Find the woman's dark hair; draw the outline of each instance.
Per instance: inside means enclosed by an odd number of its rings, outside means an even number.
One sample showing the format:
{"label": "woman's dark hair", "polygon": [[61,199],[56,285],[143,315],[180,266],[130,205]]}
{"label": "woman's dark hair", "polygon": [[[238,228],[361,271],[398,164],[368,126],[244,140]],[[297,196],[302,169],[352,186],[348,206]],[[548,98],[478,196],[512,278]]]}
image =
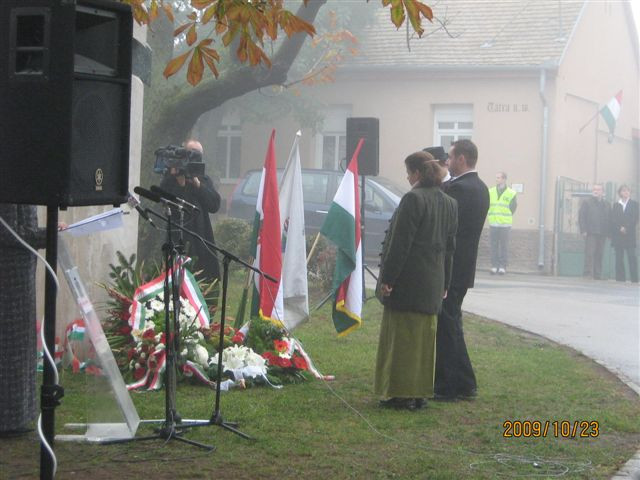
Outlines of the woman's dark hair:
{"label": "woman's dark hair", "polygon": [[418,172],[420,176],[419,182],[421,186],[427,187],[440,186],[445,175],[445,171],[434,158],[431,154],[423,151],[419,151],[408,156],[405,160],[405,165],[410,173]]}

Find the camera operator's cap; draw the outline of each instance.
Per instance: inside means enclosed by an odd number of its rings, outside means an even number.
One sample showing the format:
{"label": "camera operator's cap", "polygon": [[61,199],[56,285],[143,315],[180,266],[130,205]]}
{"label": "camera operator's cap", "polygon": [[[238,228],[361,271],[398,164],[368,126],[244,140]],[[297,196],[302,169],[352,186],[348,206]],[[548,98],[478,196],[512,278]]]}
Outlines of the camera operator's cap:
{"label": "camera operator's cap", "polygon": [[442,146],[435,146],[433,147],[428,147],[423,149],[423,151],[428,153],[432,155],[435,159],[441,162],[445,162],[448,158],[448,154],[444,149]]}

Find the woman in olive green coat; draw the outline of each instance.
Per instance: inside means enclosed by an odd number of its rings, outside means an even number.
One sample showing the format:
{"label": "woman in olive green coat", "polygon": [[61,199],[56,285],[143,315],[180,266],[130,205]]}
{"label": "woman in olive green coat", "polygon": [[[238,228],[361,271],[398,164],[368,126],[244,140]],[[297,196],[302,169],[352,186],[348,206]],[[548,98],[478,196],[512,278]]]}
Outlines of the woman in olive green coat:
{"label": "woman in olive green coat", "polygon": [[376,292],[384,307],[377,357],[375,380],[375,392],[383,398],[381,405],[387,407],[414,409],[424,406],[424,397],[433,396],[437,315],[450,282],[452,261],[457,227],[457,202],[441,191],[440,185],[445,172],[431,155],[425,152],[417,152],[405,158],[405,164],[412,189],[404,195],[390,222],[390,226],[383,245],[381,265]]}

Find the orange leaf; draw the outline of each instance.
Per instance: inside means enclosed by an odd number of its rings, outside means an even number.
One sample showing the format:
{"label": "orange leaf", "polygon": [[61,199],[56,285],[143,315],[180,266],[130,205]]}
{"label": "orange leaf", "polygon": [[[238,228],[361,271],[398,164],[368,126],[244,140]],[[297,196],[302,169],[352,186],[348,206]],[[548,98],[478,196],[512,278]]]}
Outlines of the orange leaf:
{"label": "orange leaf", "polygon": [[194,23],[189,30],[188,30],[186,39],[189,46],[193,45],[197,39],[196,25]]}
{"label": "orange leaf", "polygon": [[162,7],[167,17],[172,23],[174,22],[174,18],[173,11],[171,5],[167,4],[164,4]]}
{"label": "orange leaf", "polygon": [[203,57],[207,64],[209,68],[217,79],[218,75],[219,77],[219,73],[215,65],[214,58],[210,52],[210,51],[214,53],[216,61],[219,58],[217,52],[214,51],[216,50],[206,49],[202,49],[203,51],[202,50]]}
{"label": "orange leaf", "polygon": [[197,19],[197,15],[196,12],[192,12],[186,17],[189,19],[193,21],[194,23]]}
{"label": "orange leaf", "polygon": [[210,6],[211,4],[215,2],[215,0],[191,0],[191,6],[192,6],[197,9],[201,10],[206,8]]}
{"label": "orange leaf", "polygon": [[204,70],[204,65],[202,57],[199,49],[195,48],[190,62],[188,68],[187,77],[187,81],[193,86],[197,85],[201,81]]}
{"label": "orange leaf", "polygon": [[430,21],[432,21],[433,17],[433,13],[431,8],[428,5],[424,4],[420,1],[416,1],[416,6],[424,17],[428,19]]}
{"label": "orange leaf", "polygon": [[191,49],[183,54],[177,57],[172,59],[167,65],[163,72],[164,78],[168,78],[178,72],[182,67],[188,57],[191,53]]}
{"label": "orange leaf", "polygon": [[194,25],[192,21],[181,26],[174,30],[174,36],[178,36],[188,28],[193,25]]}
{"label": "orange leaf", "polygon": [[218,21],[216,25],[216,33],[219,35],[226,31],[227,29],[227,25],[224,23],[220,21]]}

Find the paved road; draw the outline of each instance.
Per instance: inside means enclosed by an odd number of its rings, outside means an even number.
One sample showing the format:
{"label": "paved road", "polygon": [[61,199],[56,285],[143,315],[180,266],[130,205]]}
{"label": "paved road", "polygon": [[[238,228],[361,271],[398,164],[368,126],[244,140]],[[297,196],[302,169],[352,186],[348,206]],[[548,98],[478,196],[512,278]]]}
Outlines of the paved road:
{"label": "paved road", "polygon": [[574,278],[511,274],[500,276],[478,273],[474,289],[469,290],[463,305],[464,310],[527,330],[573,348],[604,365],[624,380],[635,385],[635,389],[640,395],[640,290],[637,285],[626,284],[610,281],[597,281]]}
{"label": "paved road", "polygon": [[[570,346],[602,364],[628,383],[640,394],[640,290],[637,285],[623,284],[611,281],[595,281],[579,278],[516,274],[508,274],[504,276],[492,276],[487,273],[478,272],[475,287],[468,292],[463,305],[465,311],[473,313],[538,334],[564,345]],[[367,287],[372,288],[376,285],[371,276],[367,275]]]}

